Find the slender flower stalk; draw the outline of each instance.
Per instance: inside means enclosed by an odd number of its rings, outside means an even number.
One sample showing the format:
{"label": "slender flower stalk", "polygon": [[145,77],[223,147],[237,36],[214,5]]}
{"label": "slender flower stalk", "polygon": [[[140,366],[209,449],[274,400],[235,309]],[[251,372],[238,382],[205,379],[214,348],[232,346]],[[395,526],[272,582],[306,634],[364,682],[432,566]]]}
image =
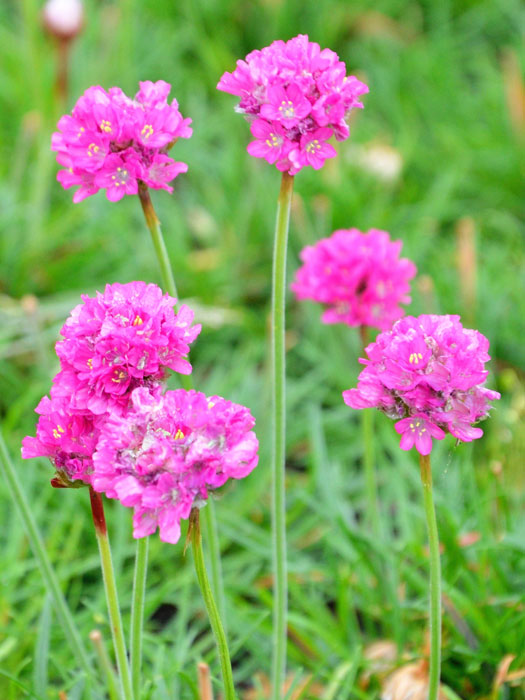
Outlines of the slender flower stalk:
{"label": "slender flower stalk", "polygon": [[196,573],[198,581],[207,611],[212,629],[217,645],[224,686],[225,700],[235,700],[236,696],[234,687],[230,656],[225,634],[218,610],[210,585],[206,571],[202,547],[202,542],[198,508],[193,508],[190,515],[190,533]]}
{"label": "slender flower stalk", "polygon": [[53,599],[61,623],[73,654],[78,659],[88,678],[93,675],[93,668],[58,581],[46,551],[43,540],[24,492],[20,484],[1,433],[0,434],[0,463],[11,497],[17,508],[42,575]]}
{"label": "slender flower stalk", "polygon": [[272,539],[273,545],[274,603],[272,689],[274,700],[279,700],[285,675],[286,659],[287,613],[287,570],[286,547],[285,492],[285,442],[286,418],[285,413],[286,389],[285,366],[285,297],[287,244],[294,177],[284,171],[279,194],[274,244],[272,286],[271,346],[272,427]]}
{"label": "slender flower stalk", "polygon": [[131,613],[131,638],[130,642],[131,660],[131,672],[134,697],[140,699],[141,683],[142,636],[145,594],[147,574],[149,540],[148,536],[137,540]]}
{"label": "slender flower stalk", "polygon": [[428,700],[437,700],[439,691],[441,654],[441,580],[439,542],[437,524],[432,492],[432,478],[430,456],[421,454],[419,457],[424,499],[424,504],[429,541],[430,565],[430,659]]}
{"label": "slender flower stalk", "polygon": [[112,561],[110,546],[105,519],[102,497],[90,487],[90,499],[93,521],[101,559],[101,565],[108,609],[111,625],[112,635],[118,667],[121,690],[123,700],[134,700],[133,690],[121,617],[114,571]]}
{"label": "slender flower stalk", "polygon": [[162,282],[165,292],[174,297],[178,297],[175,280],[163,236],[160,223],[154,208],[147,185],[141,182],[138,191],[140,201],[148,229],[150,231],[155,251],[160,268]]}

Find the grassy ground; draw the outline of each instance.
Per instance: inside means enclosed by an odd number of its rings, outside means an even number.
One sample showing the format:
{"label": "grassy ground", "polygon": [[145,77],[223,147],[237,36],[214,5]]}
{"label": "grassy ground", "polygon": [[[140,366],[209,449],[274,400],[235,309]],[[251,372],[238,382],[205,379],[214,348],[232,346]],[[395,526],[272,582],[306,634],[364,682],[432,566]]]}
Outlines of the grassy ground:
{"label": "grassy ground", "polygon": [[[288,268],[292,275],[300,248],[339,227],[383,228],[404,241],[404,251],[419,267],[410,313],[458,313],[490,338],[493,358],[491,384],[504,393],[480,442],[458,447],[448,437],[433,453],[445,592],[443,681],[461,698],[525,699],[524,680],[492,686],[499,666],[508,654],[516,655],[509,672],[525,668],[525,597],[524,439],[525,389],[523,383],[523,191],[525,127],[520,78],[520,7],[517,0],[495,3],[490,0],[263,1],[217,0],[98,3],[89,1],[85,31],[73,51],[69,107],[89,84],[118,85],[132,95],[139,79],[171,81],[183,114],[194,120],[194,137],[176,146],[177,158],[189,162],[189,173],[178,178],[175,195],[154,194],[182,297],[194,305],[204,328],[192,354],[197,388],[243,402],[257,415],[262,462],[250,478],[226,491],[217,502],[227,599],[227,619],[238,689],[255,687],[255,698],[263,697],[270,656],[271,604],[266,350],[273,220],[279,180],[276,170],[246,156],[248,126],[233,112],[234,98],[214,90],[220,75],[250,50],[301,32],[336,51],[370,86],[364,111],[356,116],[351,140],[338,146],[340,156],[318,173],[304,171],[297,177]],[[363,648],[379,639],[393,640],[408,659],[421,659],[425,645],[428,558],[416,456],[399,451],[392,424],[380,414],[376,419],[376,452],[380,483],[382,534],[376,538],[365,524],[360,417],[342,404],[341,391],[356,381],[358,340],[352,330],[319,325],[319,309],[288,301],[288,512],[290,590],[289,668],[302,677],[314,677],[302,698],[378,699],[378,681],[363,688]],[[65,593],[85,640],[94,627],[110,638],[86,493],[48,489],[49,464],[18,460],[20,438],[34,432],[34,408],[58,366],[52,350],[58,330],[79,296],[114,281],[160,279],[136,197],[111,205],[101,194],[76,206],[57,183],[48,139],[62,108],[53,93],[54,61],[52,46],[40,30],[36,0],[0,4],[0,200],[0,401],[4,430]],[[55,698],[64,689],[69,700],[82,697],[82,684],[14,508],[0,483],[0,698]],[[163,545],[153,536],[148,586],[145,656],[150,700],[194,697],[195,661],[205,658],[218,676],[216,657],[191,564],[182,547]],[[133,552],[129,512],[110,503],[108,513],[125,619],[128,624]],[[396,159],[401,171],[389,180],[373,170],[380,154]],[[460,240],[472,241],[476,263],[461,264]],[[476,275],[474,299],[467,280]]]}

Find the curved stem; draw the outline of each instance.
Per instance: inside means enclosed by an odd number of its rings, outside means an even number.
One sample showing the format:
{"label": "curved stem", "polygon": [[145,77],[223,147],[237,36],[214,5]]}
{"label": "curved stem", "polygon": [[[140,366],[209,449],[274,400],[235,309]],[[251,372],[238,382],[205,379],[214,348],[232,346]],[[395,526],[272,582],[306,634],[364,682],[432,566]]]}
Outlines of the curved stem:
{"label": "curved stem", "polygon": [[131,613],[131,640],[130,644],[131,658],[131,671],[133,690],[135,698],[140,698],[141,678],[142,642],[142,632],[144,612],[144,606],[148,557],[149,537],[141,537],[137,541]]}
{"label": "curved stem", "polygon": [[432,493],[432,479],[430,457],[426,455],[420,455],[420,467],[423,490],[425,511],[429,541],[430,567],[430,660],[428,700],[437,700],[439,691],[440,677],[441,633],[441,583],[440,562],[439,541],[435,510]]}
{"label": "curved stem", "polygon": [[12,463],[5,443],[0,432],[0,460],[11,497],[17,508],[25,529],[34,555],[36,559],[43,578],[51,594],[61,623],[72,652],[78,659],[88,677],[92,676],[93,668],[86,650],[66,601],[55,573],[46,551],[44,543],[26,496],[18,480],[17,473]]}
{"label": "curved stem", "polygon": [[226,637],[217,606],[215,602],[206,571],[202,547],[199,513],[199,509],[195,508],[191,511],[189,526],[196,574],[217,646],[224,686],[225,700],[236,700],[230,657]]}
{"label": "curved stem", "polygon": [[126,645],[124,637],[117,590],[104,512],[102,497],[89,486],[92,515],[100,554],[104,585],[116,657],[123,700],[133,700],[134,697],[127,655]]}
{"label": "curved stem", "polygon": [[293,187],[293,176],[283,172],[278,202],[273,259],[271,335],[272,434],[272,524],[274,592],[273,638],[272,683],[272,699],[280,700],[285,675],[286,661],[287,617],[287,572],[286,549],[285,488],[285,402],[286,398],[285,357],[285,294],[287,243]]}

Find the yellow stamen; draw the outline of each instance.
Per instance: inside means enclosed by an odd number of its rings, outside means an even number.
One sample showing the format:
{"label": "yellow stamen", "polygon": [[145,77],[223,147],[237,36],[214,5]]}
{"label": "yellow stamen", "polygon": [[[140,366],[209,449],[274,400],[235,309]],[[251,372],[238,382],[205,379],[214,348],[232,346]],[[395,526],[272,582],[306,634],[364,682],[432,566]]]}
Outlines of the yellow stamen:
{"label": "yellow stamen", "polygon": [[141,133],[141,135],[146,139],[148,139],[154,132],[152,125],[148,124],[147,124],[142,128]]}
{"label": "yellow stamen", "polygon": [[183,439],[185,436],[183,432],[179,429],[178,429],[174,436],[174,439],[177,440]]}
{"label": "yellow stamen", "polygon": [[132,325],[135,326],[142,325],[143,323],[143,321],[141,317],[137,315],[134,320]]}
{"label": "yellow stamen", "polygon": [[111,133],[112,129],[111,122],[107,120],[102,120],[101,124],[100,125],[101,130],[105,132],[106,133]]}
{"label": "yellow stamen", "polygon": [[86,363],[90,370],[91,369],[93,368],[93,358],[89,358]]}

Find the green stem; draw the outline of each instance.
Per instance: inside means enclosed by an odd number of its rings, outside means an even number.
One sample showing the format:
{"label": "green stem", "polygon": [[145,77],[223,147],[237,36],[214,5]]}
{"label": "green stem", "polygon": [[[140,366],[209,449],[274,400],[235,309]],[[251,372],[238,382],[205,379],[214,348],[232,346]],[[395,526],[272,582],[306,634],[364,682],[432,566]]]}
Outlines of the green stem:
{"label": "green stem", "polygon": [[195,508],[191,512],[189,526],[196,574],[217,646],[224,686],[225,700],[235,700],[236,696],[233,681],[231,662],[226,638],[216,603],[214,599],[206,571],[202,547],[199,513],[199,509]]}
{"label": "green stem", "polygon": [[142,537],[137,540],[133,589],[131,615],[131,641],[130,645],[131,655],[131,671],[133,691],[135,698],[140,698],[141,681],[142,635],[144,609],[148,556],[149,537]]}
{"label": "green stem", "polygon": [[165,290],[169,295],[178,298],[177,291],[172,269],[161,229],[160,222],[156,214],[147,186],[140,182],[138,194],[142,207],[147,226],[150,232],[160,268],[162,283]]}
{"label": "green stem", "polygon": [[24,492],[21,487],[1,433],[0,434],[0,463],[13,501],[17,507],[33,551],[45,582],[52,597],[67,640],[75,657],[77,657],[88,677],[92,676],[93,670],[90,660],[61,589],[59,583],[45,549],[43,540]]}
{"label": "green stem", "polygon": [[[165,291],[171,296],[178,299],[177,290],[172,268],[164,240],[159,219],[156,214],[147,186],[141,181],[138,193],[147,226],[150,232],[160,269],[162,284]],[[179,375],[180,382],[184,389],[188,390],[192,389],[192,381],[190,377],[186,375]]]}
{"label": "green stem", "polygon": [[271,349],[272,425],[272,524],[274,592],[273,637],[272,681],[272,700],[280,699],[285,676],[287,629],[287,576],[285,498],[285,412],[286,389],[285,366],[285,297],[287,244],[290,213],[293,189],[293,176],[283,172],[278,202],[274,244],[272,286]]}
{"label": "green stem", "polygon": [[212,589],[217,605],[221,619],[224,621],[224,626],[226,629],[224,592],[223,585],[222,570],[220,554],[220,547],[216,517],[215,506],[212,495],[210,496],[206,506],[202,511],[204,525],[206,532],[207,543],[211,568],[211,581]]}
{"label": "green stem", "polygon": [[110,546],[105,519],[103,502],[101,495],[89,487],[91,507],[96,536],[99,548],[104,585],[117,664],[123,700],[130,700],[134,698],[123,630]]}
{"label": "green stem", "polygon": [[439,691],[440,677],[441,633],[441,583],[440,562],[439,541],[435,510],[432,493],[432,478],[430,458],[428,455],[420,455],[420,467],[424,498],[424,504],[429,541],[430,567],[430,660],[428,700],[437,700]]}

